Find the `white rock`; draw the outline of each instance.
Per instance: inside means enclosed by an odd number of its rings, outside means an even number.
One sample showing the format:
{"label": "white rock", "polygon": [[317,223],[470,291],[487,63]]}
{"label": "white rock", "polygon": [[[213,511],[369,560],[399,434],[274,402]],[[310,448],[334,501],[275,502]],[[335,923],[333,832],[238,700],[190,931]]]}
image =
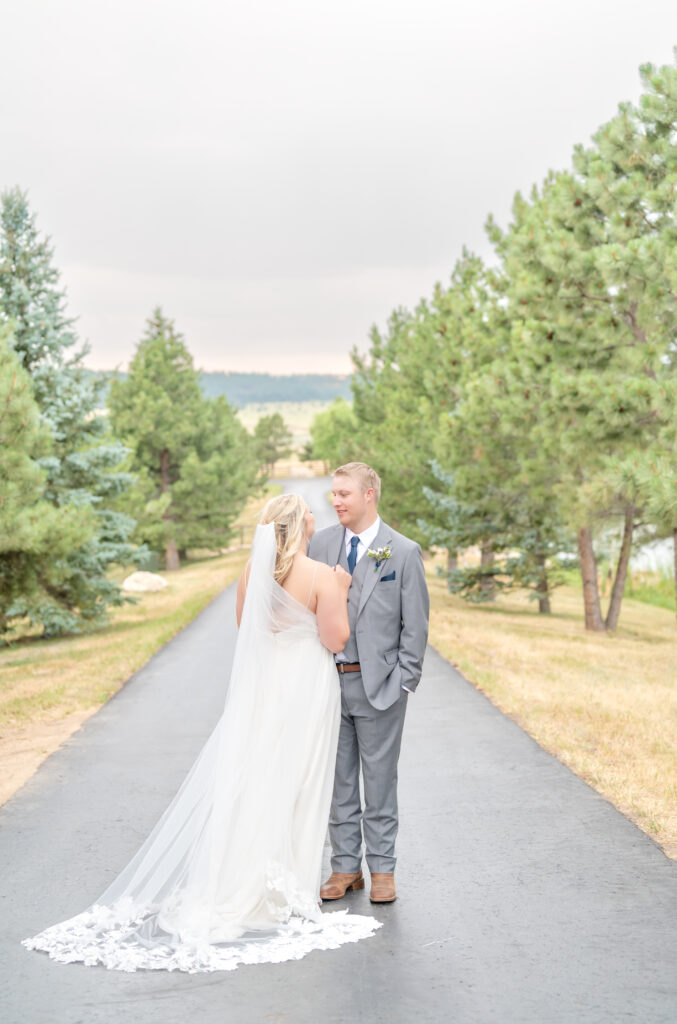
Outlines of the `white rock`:
{"label": "white rock", "polygon": [[126,577],[122,584],[122,589],[126,591],[141,592],[148,592],[163,590],[168,584],[164,578],[157,574],[145,571],[137,571]]}

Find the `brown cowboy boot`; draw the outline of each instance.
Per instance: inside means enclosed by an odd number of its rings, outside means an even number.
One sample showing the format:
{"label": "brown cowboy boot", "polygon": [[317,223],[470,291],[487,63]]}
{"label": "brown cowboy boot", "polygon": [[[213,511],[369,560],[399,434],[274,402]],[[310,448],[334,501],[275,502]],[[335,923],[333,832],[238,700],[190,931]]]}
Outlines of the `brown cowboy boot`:
{"label": "brown cowboy boot", "polygon": [[371,884],[370,901],[373,903],[388,903],[393,902],[396,898],[396,892],[393,873],[371,873]]}
{"label": "brown cowboy boot", "polygon": [[365,883],[361,870],[356,873],[346,873],[332,872],[331,876],[322,886],[320,890],[320,895],[323,900],[337,900],[343,898],[348,890],[359,890],[365,888]]}

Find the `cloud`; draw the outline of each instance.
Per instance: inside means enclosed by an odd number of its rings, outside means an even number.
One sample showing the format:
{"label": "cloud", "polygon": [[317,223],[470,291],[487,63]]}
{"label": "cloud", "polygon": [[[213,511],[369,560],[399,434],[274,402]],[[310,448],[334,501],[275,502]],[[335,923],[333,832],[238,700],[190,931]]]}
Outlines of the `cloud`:
{"label": "cloud", "polygon": [[371,322],[384,323],[392,307],[411,304],[449,274],[463,244],[487,254],[483,225],[490,211],[506,223],[515,190],[526,191],[552,167],[567,166],[572,149],[615,112],[618,102],[639,96],[639,63],[670,61],[677,19],[673,0],[645,0],[640,16],[631,0],[569,0],[565,9],[535,0],[487,0],[479,6],[438,0],[351,0],[332,6],[312,0],[260,0],[238,5],[213,0],[65,1],[22,0],[4,19],[0,82],[4,103],[0,185],[27,187],[42,230],[52,235],[71,305],[92,345],[91,365],[110,365],[126,359],[152,307],[159,302],[177,320],[199,362],[225,368],[309,368],[347,370],[351,345],[364,345]]}

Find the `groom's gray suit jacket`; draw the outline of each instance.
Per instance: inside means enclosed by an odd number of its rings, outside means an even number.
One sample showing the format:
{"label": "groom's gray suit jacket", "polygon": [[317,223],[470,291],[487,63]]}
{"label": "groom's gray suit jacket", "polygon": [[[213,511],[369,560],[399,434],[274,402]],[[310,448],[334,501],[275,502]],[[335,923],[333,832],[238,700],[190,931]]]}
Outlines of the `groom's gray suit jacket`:
{"label": "groom's gray suit jacket", "polygon": [[[364,690],[369,701],[375,709],[385,710],[401,697],[402,685],[414,692],[419,682],[428,635],[429,599],[420,546],[382,522],[371,548],[390,547],[391,557],[381,561],[379,565],[365,553],[358,564],[351,591],[361,583],[359,594],[349,595],[348,606],[351,634],[345,649],[349,661],[360,661]],[[311,538],[308,551],[310,557],[330,565],[341,564],[346,568],[345,543],[345,528],[339,524],[320,531]]]}

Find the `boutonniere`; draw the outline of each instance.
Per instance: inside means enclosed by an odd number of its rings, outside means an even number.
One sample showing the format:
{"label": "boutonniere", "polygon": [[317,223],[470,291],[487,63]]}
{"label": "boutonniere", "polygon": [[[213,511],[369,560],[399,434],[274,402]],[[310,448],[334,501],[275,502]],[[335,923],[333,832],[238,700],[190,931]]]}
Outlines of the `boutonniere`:
{"label": "boutonniere", "polygon": [[375,549],[368,549],[367,556],[375,560],[374,570],[377,571],[381,563],[391,558],[392,554],[391,550],[389,546],[386,546]]}

